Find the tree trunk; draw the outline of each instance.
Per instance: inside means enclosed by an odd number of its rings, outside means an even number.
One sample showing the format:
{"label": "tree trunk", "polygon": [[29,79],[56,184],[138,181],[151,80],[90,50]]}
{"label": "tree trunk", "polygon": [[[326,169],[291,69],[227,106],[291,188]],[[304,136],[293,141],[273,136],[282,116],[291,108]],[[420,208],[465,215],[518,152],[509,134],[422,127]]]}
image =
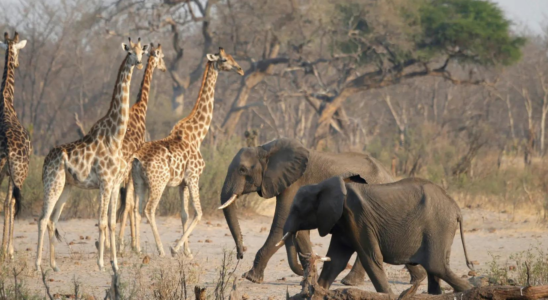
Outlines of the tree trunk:
{"label": "tree trunk", "polygon": [[548,111],[548,99],[544,99],[543,104],[541,118],[541,122],[540,127],[541,125],[540,131],[541,129],[540,138],[540,156],[544,157],[545,153],[545,134],[546,122],[546,118]]}

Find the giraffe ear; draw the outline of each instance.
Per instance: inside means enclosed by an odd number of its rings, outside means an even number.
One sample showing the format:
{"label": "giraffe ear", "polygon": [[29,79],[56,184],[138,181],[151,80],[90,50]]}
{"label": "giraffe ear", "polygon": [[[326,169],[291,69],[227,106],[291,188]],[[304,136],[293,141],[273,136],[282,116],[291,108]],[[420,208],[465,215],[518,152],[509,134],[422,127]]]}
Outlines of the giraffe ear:
{"label": "giraffe ear", "polygon": [[219,60],[219,56],[214,54],[207,54],[206,56],[208,60],[212,62],[217,61]]}
{"label": "giraffe ear", "polygon": [[7,50],[8,46],[6,43],[2,42],[0,42],[0,49]]}
{"label": "giraffe ear", "polygon": [[127,44],[123,43],[121,45],[123,50],[126,51],[128,51],[129,53],[130,49],[130,48]]}
{"label": "giraffe ear", "polygon": [[15,48],[19,50],[25,47],[27,42],[27,40],[23,40],[14,45]]}

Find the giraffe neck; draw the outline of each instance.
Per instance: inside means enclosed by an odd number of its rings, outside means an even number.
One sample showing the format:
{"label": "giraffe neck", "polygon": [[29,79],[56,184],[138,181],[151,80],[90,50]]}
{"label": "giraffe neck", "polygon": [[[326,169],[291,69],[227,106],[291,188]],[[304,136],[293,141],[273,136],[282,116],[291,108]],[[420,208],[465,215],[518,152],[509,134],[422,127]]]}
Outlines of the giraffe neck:
{"label": "giraffe neck", "polygon": [[4,71],[3,73],[1,89],[1,96],[2,98],[0,102],[0,106],[3,112],[4,111],[9,108],[13,108],[14,85],[15,59],[13,53],[12,45],[9,45],[7,50],[6,50]]}
{"label": "giraffe neck", "polygon": [[106,129],[104,133],[104,137],[110,137],[111,143],[117,143],[112,145],[117,148],[121,147],[122,142],[125,135],[129,118],[129,100],[130,86],[133,69],[134,68],[128,60],[129,54],[121,64],[116,82],[110,107],[103,121],[105,122],[102,127]]}
{"label": "giraffe neck", "polygon": [[189,115],[177,123],[170,134],[184,138],[183,139],[192,143],[195,143],[199,146],[205,137],[209,129],[212,119],[214,103],[214,99],[215,85],[217,80],[218,72],[213,63],[208,61],[205,68],[202,83],[197,100],[193,109]]}
{"label": "giraffe neck", "polygon": [[157,64],[154,61],[154,57],[150,56],[147,62],[147,64],[137,99],[136,103],[132,106],[130,116],[130,126],[127,130],[132,132],[130,136],[127,136],[127,132],[125,138],[140,141],[144,143],[144,138],[146,129],[145,124],[150,87],[152,79],[153,72]]}
{"label": "giraffe neck", "polygon": [[153,72],[156,66],[154,62],[155,57],[150,56],[147,62],[147,66],[146,66],[144,75],[141,83],[139,92],[137,96],[137,100],[134,106],[142,106],[145,110],[146,115],[146,110],[148,103],[149,98],[150,84],[152,80]]}

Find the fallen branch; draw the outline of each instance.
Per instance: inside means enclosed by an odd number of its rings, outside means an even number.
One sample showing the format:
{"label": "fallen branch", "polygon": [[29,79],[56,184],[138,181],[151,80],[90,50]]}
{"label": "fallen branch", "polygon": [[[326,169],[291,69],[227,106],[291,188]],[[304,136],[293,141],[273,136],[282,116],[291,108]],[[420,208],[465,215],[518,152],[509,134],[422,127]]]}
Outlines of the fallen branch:
{"label": "fallen branch", "polygon": [[451,300],[492,299],[501,300],[510,299],[514,300],[527,299],[537,299],[548,298],[548,285],[538,286],[519,287],[515,286],[494,286],[478,287],[459,293],[450,293],[439,295],[435,295],[421,294],[415,295],[417,285],[401,293],[399,296],[366,291],[354,288],[348,288],[332,290],[328,291],[317,284],[317,269],[315,265],[320,260],[318,256],[310,255],[308,258],[309,262],[304,274],[301,293],[290,297],[286,295],[286,299],[291,299],[300,300],[304,299],[323,300],[373,300],[414,299]]}

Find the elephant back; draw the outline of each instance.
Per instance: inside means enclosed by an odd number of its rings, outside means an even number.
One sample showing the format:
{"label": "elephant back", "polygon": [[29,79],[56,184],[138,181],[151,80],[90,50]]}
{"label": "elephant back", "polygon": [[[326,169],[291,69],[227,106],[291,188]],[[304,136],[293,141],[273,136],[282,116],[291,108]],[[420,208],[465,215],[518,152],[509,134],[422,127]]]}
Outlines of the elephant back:
{"label": "elephant back", "polygon": [[380,184],[393,182],[394,180],[388,171],[375,159],[368,154],[364,153],[348,152],[341,153],[321,152],[311,150],[307,169],[303,175],[304,184],[314,184],[335,176],[346,174],[358,174],[367,181],[368,184]]}

